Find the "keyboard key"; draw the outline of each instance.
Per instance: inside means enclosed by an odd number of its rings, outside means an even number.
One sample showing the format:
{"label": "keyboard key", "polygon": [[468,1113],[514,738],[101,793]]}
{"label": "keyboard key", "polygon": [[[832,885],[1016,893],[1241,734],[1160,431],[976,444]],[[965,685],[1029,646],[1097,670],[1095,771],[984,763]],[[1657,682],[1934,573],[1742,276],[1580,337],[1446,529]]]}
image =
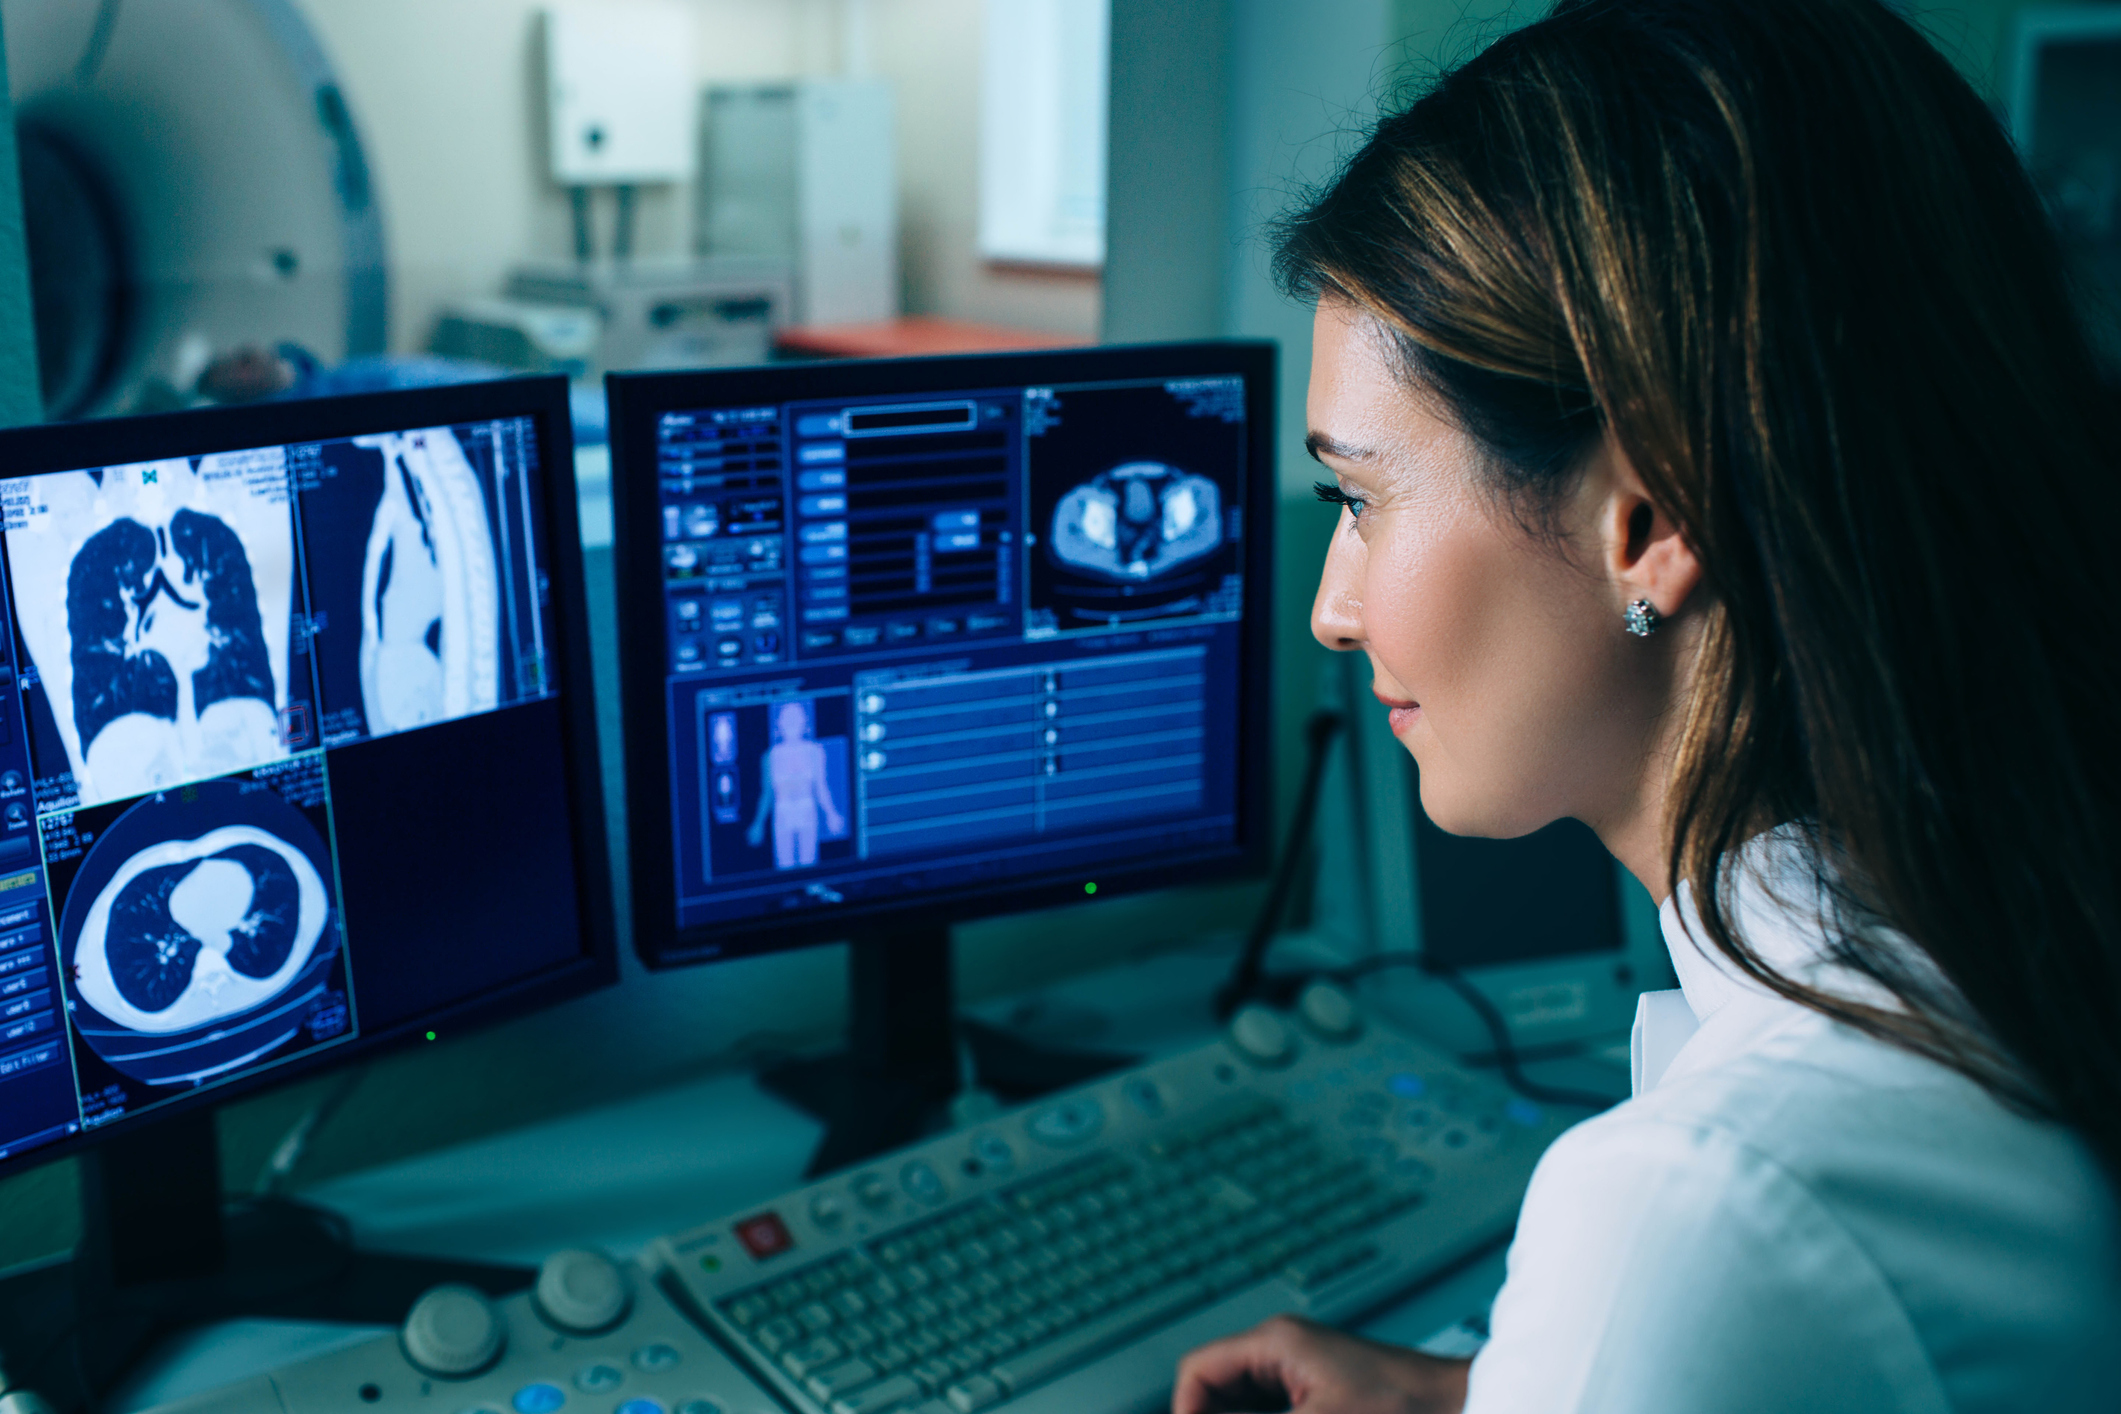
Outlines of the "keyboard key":
{"label": "keyboard key", "polygon": [[836,1363],[847,1354],[838,1342],[827,1336],[818,1336],[782,1353],[780,1359],[782,1366],[792,1376],[800,1380],[814,1372]]}
{"label": "keyboard key", "polygon": [[753,1340],[769,1355],[776,1354],[804,1338],[804,1330],[795,1320],[786,1316],[777,1316],[762,1324],[753,1334]]}
{"label": "keyboard key", "polygon": [[1117,1309],[1040,1346],[1017,1353],[992,1369],[991,1375],[1016,1394],[1118,1344],[1136,1332],[1164,1323],[1201,1302],[1210,1293],[1198,1283],[1187,1281]]}
{"label": "keyboard key", "polygon": [[860,1388],[876,1381],[879,1373],[865,1359],[855,1357],[817,1371],[806,1379],[805,1386],[818,1400],[829,1402],[843,1394]]}
{"label": "keyboard key", "polygon": [[919,1383],[907,1376],[899,1375],[835,1398],[831,1402],[832,1414],[879,1414],[923,1398],[926,1393]]}
{"label": "keyboard key", "polygon": [[945,1397],[958,1414],[975,1414],[1001,1401],[1005,1396],[1005,1391],[995,1380],[984,1376],[974,1375],[949,1387],[945,1392]]}

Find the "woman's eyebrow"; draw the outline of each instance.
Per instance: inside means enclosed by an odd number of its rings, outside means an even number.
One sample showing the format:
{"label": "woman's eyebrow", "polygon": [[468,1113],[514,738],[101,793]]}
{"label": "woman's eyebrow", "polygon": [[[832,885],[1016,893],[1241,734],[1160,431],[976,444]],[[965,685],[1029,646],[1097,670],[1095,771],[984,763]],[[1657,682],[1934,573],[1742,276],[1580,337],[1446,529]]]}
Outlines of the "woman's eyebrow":
{"label": "woman's eyebrow", "polygon": [[1322,454],[1329,454],[1346,461],[1361,461],[1372,455],[1370,449],[1350,446],[1321,431],[1314,430],[1309,432],[1305,440],[1306,450],[1314,460],[1322,460]]}

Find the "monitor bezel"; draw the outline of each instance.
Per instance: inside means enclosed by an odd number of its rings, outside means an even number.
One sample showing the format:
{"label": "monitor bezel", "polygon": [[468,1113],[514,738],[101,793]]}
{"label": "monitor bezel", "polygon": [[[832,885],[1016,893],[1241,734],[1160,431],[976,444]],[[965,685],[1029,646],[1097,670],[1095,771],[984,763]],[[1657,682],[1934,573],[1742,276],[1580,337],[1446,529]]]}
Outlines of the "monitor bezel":
{"label": "monitor bezel", "polygon": [[734,369],[606,375],[610,433],[632,935],[636,954],[650,970],[729,961],[911,926],[932,927],[1086,901],[1082,869],[792,918],[779,916],[681,929],[677,925],[665,659],[656,419],[663,411],[861,396],[918,395],[959,389],[1236,374],[1245,378],[1247,419],[1245,594],[1240,650],[1245,668],[1239,688],[1238,839],[1233,845],[1179,851],[1094,871],[1097,899],[1171,886],[1174,867],[1194,868],[1190,883],[1261,875],[1271,854],[1271,663],[1274,565],[1276,345],[1265,341],[1218,341],[913,358],[790,363]]}
{"label": "monitor bezel", "polygon": [[79,1153],[110,1138],[404,1048],[428,1036],[447,1037],[557,1004],[617,982],[619,973],[576,490],[568,382],[563,376],[500,379],[431,388],[278,401],[114,419],[0,429],[0,476],[15,477],[469,422],[528,416],[535,421],[544,473],[540,478],[549,543],[548,569],[563,684],[560,701],[583,956],[471,998],[463,999],[240,1078],[232,1079],[0,1160],[0,1179]]}

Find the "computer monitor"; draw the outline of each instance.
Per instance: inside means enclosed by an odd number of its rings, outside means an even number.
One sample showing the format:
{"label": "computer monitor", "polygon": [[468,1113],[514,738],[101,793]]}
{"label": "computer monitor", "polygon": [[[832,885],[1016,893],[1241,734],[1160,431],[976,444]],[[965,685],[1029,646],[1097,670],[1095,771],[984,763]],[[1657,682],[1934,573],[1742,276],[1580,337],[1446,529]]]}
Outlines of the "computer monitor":
{"label": "computer monitor", "polygon": [[87,1156],[84,1248],[104,1264],[75,1282],[123,1286],[212,1273],[224,1252],[211,1108],[242,1095],[583,993],[616,978],[564,379],[541,379],[0,431],[0,598],[10,633],[0,647],[0,1165],[0,1175],[76,1152]]}
{"label": "computer monitor", "polygon": [[[1219,343],[804,365],[609,378],[634,941],[649,967],[728,960],[807,943],[852,939],[857,1068],[927,1076],[902,1096],[912,1103],[955,1078],[946,948],[949,922],[1258,871],[1266,860],[1274,351],[1267,343]],[[853,1083],[814,1103],[872,1131],[819,1154],[821,1168],[903,1135],[904,1108]]]}
{"label": "computer monitor", "polygon": [[1368,662],[1359,654],[1343,654],[1328,663],[1323,694],[1341,706],[1349,727],[1328,766],[1317,822],[1319,873],[1313,942],[1342,963],[1385,952],[1419,955],[1423,965],[1380,970],[1364,982],[1380,1011],[1461,1056],[1487,1055],[1495,1043],[1483,1020],[1435,973],[1456,972],[1491,1001],[1519,1050],[1625,1037],[1641,990],[1674,985],[1653,902],[1585,825],[1562,820],[1519,840],[1491,840],[1447,835],[1421,807],[1418,769],[1371,694]]}

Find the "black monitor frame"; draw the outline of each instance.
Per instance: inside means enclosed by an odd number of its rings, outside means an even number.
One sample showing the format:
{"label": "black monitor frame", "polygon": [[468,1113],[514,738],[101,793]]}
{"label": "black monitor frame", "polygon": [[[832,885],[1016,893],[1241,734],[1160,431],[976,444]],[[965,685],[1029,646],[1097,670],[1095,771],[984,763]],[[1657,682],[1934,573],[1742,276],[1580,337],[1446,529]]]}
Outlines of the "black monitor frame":
{"label": "black monitor frame", "polygon": [[147,1115],[128,1117],[0,1161],[0,1178],[106,1145],[129,1134],[419,1042],[476,1028],[563,1001],[617,981],[618,966],[595,715],[567,384],[561,376],[499,380],[431,388],[0,430],[0,473],[10,478],[187,455],[199,455],[467,422],[531,416],[538,429],[556,633],[555,656],[564,675],[560,701],[571,809],[577,826],[573,844],[584,955],[549,972],[418,1014],[335,1046],[159,1104]]}
{"label": "black monitor frame", "polygon": [[961,389],[1237,374],[1247,381],[1247,431],[1245,577],[1239,722],[1239,838],[1234,845],[1173,852],[1097,868],[1097,898],[1170,886],[1175,867],[1186,866],[1200,882],[1258,875],[1270,859],[1270,663],[1273,575],[1271,520],[1275,503],[1275,345],[1256,341],[1206,341],[1194,343],[881,360],[824,361],[737,369],[608,375],[627,815],[634,947],[646,967],[662,969],[1028,911],[1084,900],[1082,869],[888,902],[681,931],[677,925],[656,422],[662,412],[878,395],[920,395]]}

